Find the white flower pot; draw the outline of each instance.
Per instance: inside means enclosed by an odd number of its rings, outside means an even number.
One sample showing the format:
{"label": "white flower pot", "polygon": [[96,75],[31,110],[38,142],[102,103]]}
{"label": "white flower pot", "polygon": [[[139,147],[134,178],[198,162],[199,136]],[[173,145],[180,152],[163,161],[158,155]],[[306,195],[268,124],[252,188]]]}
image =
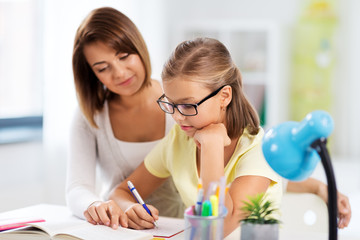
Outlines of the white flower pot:
{"label": "white flower pot", "polygon": [[241,235],[240,239],[243,240],[277,240],[279,239],[278,234],[279,236],[279,224],[258,224],[246,223],[242,223],[241,226]]}

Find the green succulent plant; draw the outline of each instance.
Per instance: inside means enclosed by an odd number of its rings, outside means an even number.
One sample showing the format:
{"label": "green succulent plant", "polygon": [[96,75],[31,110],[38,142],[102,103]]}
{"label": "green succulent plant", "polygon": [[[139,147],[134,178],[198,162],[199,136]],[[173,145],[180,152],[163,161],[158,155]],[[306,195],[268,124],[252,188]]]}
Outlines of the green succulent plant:
{"label": "green succulent plant", "polygon": [[252,197],[253,196],[248,196],[249,201],[243,201],[244,205],[241,209],[246,215],[247,217],[239,221],[242,222],[257,224],[276,224],[281,222],[278,219],[274,218],[272,214],[277,211],[278,211],[278,209],[273,207],[273,202],[269,201],[270,200],[265,200],[264,195],[266,194],[262,193],[260,193],[256,195]]}

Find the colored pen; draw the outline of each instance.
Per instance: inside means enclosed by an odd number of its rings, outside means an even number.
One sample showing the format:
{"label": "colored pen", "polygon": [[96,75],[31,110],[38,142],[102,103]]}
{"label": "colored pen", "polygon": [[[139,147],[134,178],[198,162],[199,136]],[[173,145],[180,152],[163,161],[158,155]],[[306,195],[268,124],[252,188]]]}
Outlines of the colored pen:
{"label": "colored pen", "polygon": [[201,210],[203,198],[204,189],[202,188],[200,188],[198,192],[197,199],[195,207],[195,214],[197,215],[201,215]]}
{"label": "colored pen", "polygon": [[211,216],[212,214],[211,204],[209,200],[205,200],[203,203],[202,209],[201,216]]}
{"label": "colored pen", "polygon": [[[128,187],[130,191],[133,195],[139,204],[141,204],[146,211],[147,211],[150,216],[152,216],[151,212],[148,208],[147,206],[134,186],[131,181],[127,181]],[[154,221],[154,225],[157,227],[156,221]]]}
{"label": "colored pen", "polygon": [[226,192],[225,194],[226,188],[226,181],[225,176],[222,176],[220,179],[219,196],[219,206],[218,210],[220,213],[221,215],[223,212],[223,208],[225,208],[224,204],[225,202],[225,196]]}
{"label": "colored pen", "polygon": [[202,181],[203,180],[199,179],[198,185],[197,188],[198,192],[199,190],[200,189],[202,188]]}
{"label": "colored pen", "polygon": [[218,216],[218,209],[219,201],[217,196],[215,195],[211,195],[210,198],[210,200],[212,208],[212,216]]}

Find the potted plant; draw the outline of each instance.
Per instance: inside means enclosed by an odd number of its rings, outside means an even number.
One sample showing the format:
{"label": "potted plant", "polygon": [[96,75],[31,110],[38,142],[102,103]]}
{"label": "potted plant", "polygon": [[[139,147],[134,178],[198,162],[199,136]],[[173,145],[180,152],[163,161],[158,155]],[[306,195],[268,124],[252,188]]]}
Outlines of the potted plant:
{"label": "potted plant", "polygon": [[248,197],[249,201],[242,201],[245,205],[241,208],[246,216],[244,219],[240,220],[241,224],[241,240],[278,240],[278,233],[279,225],[280,221],[274,217],[274,213],[278,211],[278,209],[273,207],[273,202],[269,201],[264,198],[264,193],[260,193],[253,197],[250,196]]}

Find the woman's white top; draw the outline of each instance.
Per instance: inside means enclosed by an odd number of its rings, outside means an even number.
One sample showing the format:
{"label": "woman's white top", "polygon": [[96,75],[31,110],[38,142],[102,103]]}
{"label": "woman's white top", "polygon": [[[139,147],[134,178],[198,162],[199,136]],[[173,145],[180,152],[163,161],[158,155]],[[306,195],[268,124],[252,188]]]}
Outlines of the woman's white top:
{"label": "woman's white top", "polygon": [[[70,144],[70,155],[68,159],[67,170],[66,197],[67,205],[73,213],[80,218],[84,218],[83,213],[92,202],[107,200],[112,189],[126,178],[142,163],[146,156],[150,151],[160,140],[148,142],[126,142],[116,139],[113,133],[109,117],[108,106],[106,101],[103,110],[94,116],[94,120],[99,128],[92,127],[80,110],[76,111],[72,122]],[[145,200],[147,204],[155,205],[161,216],[182,217],[184,212],[184,206],[171,178],[169,178],[166,182],[153,193],[149,198]],[[168,133],[174,124],[172,117],[166,113],[165,135]]]}

